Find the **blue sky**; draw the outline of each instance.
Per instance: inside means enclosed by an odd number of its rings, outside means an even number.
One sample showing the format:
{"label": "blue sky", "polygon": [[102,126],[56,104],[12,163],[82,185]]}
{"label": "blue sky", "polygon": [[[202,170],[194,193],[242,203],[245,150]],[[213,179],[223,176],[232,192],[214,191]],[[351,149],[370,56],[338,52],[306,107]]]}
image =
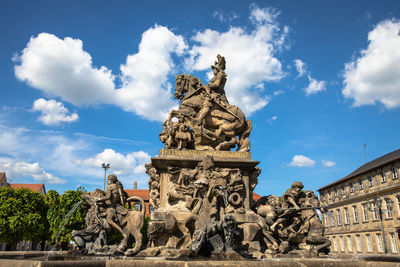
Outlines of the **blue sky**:
{"label": "blue sky", "polygon": [[175,76],[180,73],[192,73],[207,83],[211,66],[218,52],[226,57],[228,80],[225,89],[230,102],[239,106],[253,122],[253,130],[250,137],[252,158],[259,161],[262,171],[255,191],[261,195],[274,194],[281,195],[294,180],[301,180],[308,189],[315,190],[348,174],[365,162],[363,144],[367,144],[367,159],[371,160],[399,148],[400,82],[400,1],[247,1],[164,1],[0,1],[0,31],[3,37],[0,45],[0,168],[12,183],[45,183],[47,190],[56,189],[60,192],[82,186],[89,190],[103,187],[102,162],[108,162],[127,188],[132,188],[135,180],[141,189],[148,187],[143,165],[164,146],[158,139],[162,121],[169,109],[178,104],[173,98]]}

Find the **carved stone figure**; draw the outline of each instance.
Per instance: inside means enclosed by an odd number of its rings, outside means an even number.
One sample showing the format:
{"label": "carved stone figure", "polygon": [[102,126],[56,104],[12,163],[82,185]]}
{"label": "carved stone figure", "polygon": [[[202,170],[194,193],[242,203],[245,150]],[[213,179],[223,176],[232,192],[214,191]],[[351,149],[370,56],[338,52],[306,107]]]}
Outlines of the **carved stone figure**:
{"label": "carved stone figure", "polygon": [[297,254],[303,256],[317,256],[322,253],[329,253],[329,247],[331,242],[327,238],[323,236],[324,231],[324,227],[321,222],[315,209],[320,207],[320,203],[317,196],[311,190],[302,191],[303,186],[301,182],[294,182],[290,188],[279,198],[275,196],[268,196],[260,198],[255,205],[255,209],[259,215],[263,218],[267,225],[266,229],[280,247],[274,252]]}
{"label": "carved stone figure", "polygon": [[[117,253],[125,253],[125,255],[132,255],[138,253],[142,245],[142,237],[141,230],[144,224],[145,207],[143,199],[136,197],[127,197],[122,185],[114,174],[108,175],[107,188],[106,193],[98,189],[91,193],[82,193],[82,199],[90,206],[86,218],[87,228],[77,231],[73,231],[72,236],[80,249],[86,249],[101,254],[108,253],[112,254]],[[113,249],[106,244],[106,232],[110,231],[112,228],[118,230],[121,234],[123,238],[117,248]],[[141,211],[124,208],[125,203],[129,203],[129,207],[131,202],[140,202],[141,207]],[[134,238],[135,246],[133,249],[128,249],[131,245]]]}
{"label": "carved stone figure", "polygon": [[96,204],[95,199],[102,197],[105,193],[97,188],[94,192],[88,193],[82,193],[82,198],[85,202],[88,207],[88,211],[85,220],[86,224],[86,228],[81,230],[72,230],[72,238],[77,245],[79,249],[83,249],[87,250],[91,254],[97,251],[101,250],[106,243],[106,237],[105,230],[103,229],[100,221],[97,217],[98,211],[98,207]]}
{"label": "carved stone figure", "polygon": [[150,163],[145,163],[146,172],[149,176],[149,180],[148,185],[149,183],[150,199],[150,203],[154,208],[158,208],[158,207],[160,203],[160,176],[156,168]]}
{"label": "carved stone figure", "polygon": [[[251,120],[246,120],[242,111],[236,106],[230,105],[226,97],[224,88],[226,81],[225,67],[226,63],[224,57],[217,55],[218,60],[212,67],[214,77],[210,80],[208,85],[204,85],[199,79],[191,75],[180,74],[176,77],[175,98],[181,100],[181,103],[178,110],[171,110],[169,118],[164,122],[162,131],[160,134],[160,140],[165,144],[165,148],[169,149],[173,148],[180,149],[193,148],[197,150],[229,150],[237,146],[238,151],[250,151],[250,144],[248,140],[252,127]],[[171,121],[174,117],[178,118],[178,122]]]}

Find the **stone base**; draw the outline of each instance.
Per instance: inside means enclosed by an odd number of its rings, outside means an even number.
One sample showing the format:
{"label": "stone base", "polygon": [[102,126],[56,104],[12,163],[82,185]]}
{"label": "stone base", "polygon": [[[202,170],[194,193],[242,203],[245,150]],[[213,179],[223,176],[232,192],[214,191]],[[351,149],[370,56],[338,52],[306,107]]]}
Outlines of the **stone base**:
{"label": "stone base", "polygon": [[73,258],[65,252],[51,252],[29,251],[27,252],[17,251],[11,252],[0,252],[0,267],[18,266],[21,267],[41,267],[86,266],[122,267],[126,266],[137,267],[199,267],[239,266],[256,267],[272,266],[277,267],[288,266],[308,266],[313,267],[326,266],[337,267],[353,266],[357,267],[372,266],[389,267],[396,266],[400,266],[400,256],[394,256],[376,255],[376,257],[371,257],[374,255],[367,255],[370,257],[362,257],[356,254],[351,258],[342,259],[336,258],[303,258],[293,257],[289,258],[283,254],[281,258],[254,260],[235,260],[229,261],[225,259],[213,260],[193,259],[171,260],[164,258],[138,257],[117,257],[113,258],[107,257],[89,256]]}

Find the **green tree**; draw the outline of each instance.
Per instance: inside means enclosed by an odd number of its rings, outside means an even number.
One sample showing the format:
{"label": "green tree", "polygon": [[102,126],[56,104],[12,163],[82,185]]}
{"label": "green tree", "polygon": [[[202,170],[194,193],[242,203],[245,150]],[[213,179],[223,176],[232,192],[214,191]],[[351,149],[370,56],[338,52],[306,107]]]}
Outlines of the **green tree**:
{"label": "green tree", "polygon": [[35,242],[42,241],[46,239],[49,226],[46,217],[47,209],[44,198],[40,193],[32,191],[28,189],[20,189],[16,190],[11,188],[4,187],[0,189],[0,242],[13,243],[23,240],[27,240]]}
{"label": "green tree", "polygon": [[[64,248],[68,244],[71,239],[71,234],[72,230],[77,230],[82,229],[86,227],[85,217],[87,212],[82,202],[77,209],[65,223],[64,228],[62,225],[66,219],[65,216],[70,212],[74,205],[81,201],[81,194],[86,190],[80,186],[77,190],[73,190],[65,191],[64,194],[60,195],[54,190],[49,191],[46,197],[46,203],[48,207],[47,217],[50,227],[49,232],[49,236],[48,240],[53,244],[57,241],[62,243]],[[58,240],[56,240],[58,232],[59,233]]]}

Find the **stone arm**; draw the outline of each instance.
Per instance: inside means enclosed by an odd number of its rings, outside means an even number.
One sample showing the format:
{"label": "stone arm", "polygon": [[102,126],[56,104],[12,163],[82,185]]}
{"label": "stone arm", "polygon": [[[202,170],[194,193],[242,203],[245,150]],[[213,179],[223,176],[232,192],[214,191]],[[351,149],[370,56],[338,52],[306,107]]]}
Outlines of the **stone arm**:
{"label": "stone arm", "polygon": [[105,196],[97,199],[96,198],[95,202],[103,202],[109,200],[111,197],[111,190],[107,190]]}
{"label": "stone arm", "polygon": [[220,88],[220,87],[223,83],[223,79],[226,77],[226,73],[225,75],[224,71],[220,71],[213,79],[211,79],[208,85],[208,87],[212,90]]}

